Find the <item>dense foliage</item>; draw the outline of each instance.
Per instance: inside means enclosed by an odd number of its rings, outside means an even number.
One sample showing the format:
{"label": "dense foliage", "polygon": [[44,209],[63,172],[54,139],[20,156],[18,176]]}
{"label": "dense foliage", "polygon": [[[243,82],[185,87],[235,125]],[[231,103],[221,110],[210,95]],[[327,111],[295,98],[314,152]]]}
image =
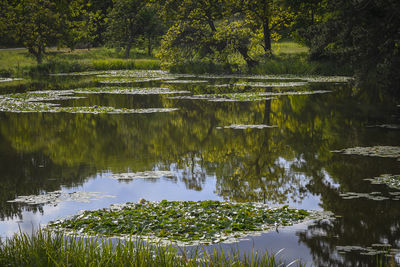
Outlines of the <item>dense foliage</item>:
{"label": "dense foliage", "polygon": [[129,57],[130,51],[133,46],[145,47],[149,55],[153,54],[153,49],[156,48],[163,67],[168,68],[182,64],[205,63],[220,64],[225,71],[243,70],[271,61],[275,52],[271,46],[271,41],[277,41],[282,37],[294,39],[310,47],[310,60],[335,62],[344,65],[350,65],[361,82],[376,81],[398,92],[400,61],[399,51],[400,27],[400,3],[395,0],[328,1],[324,0],[269,0],[263,1],[233,0],[154,0],[150,1],[138,0],[110,0],[106,1],[90,0],[57,1],[41,0],[3,0],[0,5],[0,46],[24,45],[40,64],[46,51],[46,47],[55,46],[64,46],[73,49],[77,47],[90,47],[107,44],[113,47],[125,49],[125,57]]}

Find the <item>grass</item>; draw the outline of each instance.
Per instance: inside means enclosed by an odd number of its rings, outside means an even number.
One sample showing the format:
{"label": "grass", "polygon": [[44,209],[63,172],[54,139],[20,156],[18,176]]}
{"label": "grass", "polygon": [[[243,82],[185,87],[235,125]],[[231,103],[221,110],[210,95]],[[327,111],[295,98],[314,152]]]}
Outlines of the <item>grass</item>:
{"label": "grass", "polygon": [[[245,65],[245,62],[241,59],[237,62],[233,64],[221,64],[213,62],[206,62],[202,61],[188,62],[177,65],[171,67],[170,71],[178,73],[193,73],[197,74],[208,73],[245,73],[261,75],[267,74],[274,75],[282,74],[305,75],[339,75],[350,76],[353,74],[349,66],[343,66],[333,62],[327,61],[323,62],[319,61],[308,61],[308,55],[309,49],[306,47],[291,41],[273,43],[272,48],[273,56],[270,58],[261,58],[259,64],[253,67],[249,68]],[[239,56],[235,56],[235,58],[240,58]]]}
{"label": "grass", "polygon": [[[50,48],[48,50],[43,64],[38,67],[33,56],[28,53],[26,49],[18,49],[0,50],[0,77],[7,77],[11,76],[18,77],[30,75],[30,76],[51,73],[76,72],[98,70],[139,69],[160,69],[160,61],[156,58],[147,56],[144,50],[138,49],[133,49],[129,59],[123,58],[123,51],[118,51],[114,49],[102,47],[103,48],[83,49],[78,49],[74,50]],[[294,42],[288,41],[273,43],[273,58],[260,59],[260,64],[249,69],[245,66],[244,61],[235,63],[216,63],[211,61],[207,62],[202,61],[188,62],[169,67],[171,72],[180,73],[240,73],[263,74],[284,74],[307,75],[352,75],[350,68],[345,66],[340,66],[332,62],[324,62],[308,61],[308,55],[309,49]]]}
{"label": "grass", "polygon": [[38,66],[33,56],[28,53],[26,49],[18,49],[0,50],[0,77],[21,76],[50,73],[73,72],[97,70],[135,69],[159,69],[159,60],[145,55],[144,51],[138,49],[133,50],[129,59],[123,58],[122,51],[117,51],[114,49],[104,48],[82,49],[77,49],[73,51],[62,49],[50,48],[47,52],[44,63]]}
{"label": "grass", "polygon": [[[30,236],[24,233],[20,233],[0,243],[0,266],[109,266],[229,266],[285,266],[277,256],[271,253],[266,252],[260,254],[254,251],[250,254],[241,254],[238,248],[229,252],[225,252],[221,249],[215,249],[212,253],[199,247],[190,251],[171,245],[163,246],[158,244],[152,245],[139,240],[135,241],[130,240],[114,242],[110,240],[101,240],[93,238],[85,239],[74,237],[68,237],[59,233],[53,234],[43,230],[40,230]],[[301,262],[295,261],[289,266],[301,266]]]}

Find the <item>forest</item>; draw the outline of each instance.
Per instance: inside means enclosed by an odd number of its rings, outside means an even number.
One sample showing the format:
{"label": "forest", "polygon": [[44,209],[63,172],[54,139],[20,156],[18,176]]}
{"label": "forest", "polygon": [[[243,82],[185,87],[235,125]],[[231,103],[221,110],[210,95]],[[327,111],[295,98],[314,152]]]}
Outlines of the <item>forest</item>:
{"label": "forest", "polygon": [[[290,40],[309,48],[306,57],[295,58],[294,61],[318,62],[326,63],[336,70],[346,68],[346,74],[354,75],[360,83],[378,85],[398,95],[400,60],[399,52],[400,28],[400,3],[396,0],[340,0],[336,1],[318,0],[201,0],[197,1],[189,0],[180,1],[176,0],[59,0],[55,1],[45,0],[2,0],[0,4],[0,47],[25,47],[38,64],[43,64],[48,47],[67,48],[72,51],[79,48],[111,47],[117,49],[125,58],[129,58],[132,48],[140,47],[146,50],[149,55],[159,58],[161,68],[172,71],[191,72],[191,66],[203,66],[202,72],[250,72],[262,70],[262,66],[276,59],[272,44],[284,40]],[[316,70],[316,74],[326,74],[321,71]]]}

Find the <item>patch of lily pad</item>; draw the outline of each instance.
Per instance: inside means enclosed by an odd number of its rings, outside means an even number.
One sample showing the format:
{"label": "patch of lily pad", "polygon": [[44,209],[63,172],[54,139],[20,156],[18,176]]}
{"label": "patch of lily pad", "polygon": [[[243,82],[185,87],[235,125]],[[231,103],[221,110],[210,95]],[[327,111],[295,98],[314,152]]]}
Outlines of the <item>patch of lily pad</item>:
{"label": "patch of lily pad", "polygon": [[390,244],[377,243],[375,244],[371,244],[373,245],[367,247],[355,246],[336,246],[337,251],[342,254],[351,253],[357,253],[361,255],[371,256],[375,256],[381,254],[385,254],[389,256],[393,256],[400,253],[400,249],[396,249],[391,246]]}
{"label": "patch of lily pad", "polygon": [[68,219],[64,219],[49,223],[48,229],[62,231],[71,234],[122,237],[139,237],[158,242],[177,242],[181,244],[204,244],[217,243],[230,240],[268,230],[301,222],[320,216],[318,212],[290,208],[287,206],[272,208],[264,204],[252,203],[241,204],[215,201],[162,201],[150,202],[143,200],[136,203],[116,204],[107,209],[85,211]]}
{"label": "patch of lily pad", "polygon": [[22,78],[0,78],[0,83],[3,82],[9,82],[23,80]]}
{"label": "patch of lily pad", "polygon": [[94,87],[90,88],[85,88],[75,89],[74,91],[75,93],[84,94],[114,94],[137,95],[151,95],[172,94],[183,94],[190,93],[190,91],[181,91],[171,90],[168,88],[136,88],[116,87]]}
{"label": "patch of lily pad", "polygon": [[370,178],[363,179],[371,182],[371,184],[385,184],[389,187],[393,189],[400,190],[400,175],[384,174],[383,174],[378,177]]}
{"label": "patch of lily pad", "polygon": [[307,84],[307,82],[244,82],[240,83],[226,84],[215,85],[211,85],[209,86],[216,87],[292,87],[303,86]]}
{"label": "patch of lily pad", "polygon": [[63,100],[80,99],[85,97],[78,96],[74,96],[75,91],[73,90],[47,90],[45,91],[28,91],[30,92],[11,94],[7,95],[7,98],[8,97],[29,102],[51,101]]}
{"label": "patch of lily pad", "polygon": [[274,125],[265,125],[261,124],[255,125],[250,125],[236,124],[232,124],[228,126],[218,127],[215,128],[217,129],[236,129],[240,130],[249,129],[260,129],[271,128],[275,128],[278,126]]}
{"label": "patch of lily pad", "polygon": [[58,104],[50,103],[44,103],[39,101],[61,100],[83,98],[72,96],[74,92],[73,90],[68,90],[66,91],[39,91],[16,94],[4,95],[0,96],[0,112],[26,113],[27,112],[49,112],[53,113],[58,112],[74,113],[109,114],[120,114],[143,113],[149,113],[170,112],[178,110],[177,108],[149,108],[137,109],[117,108],[105,106],[96,106],[84,107],[80,106],[68,107],[62,107]]}
{"label": "patch of lily pad", "polygon": [[212,102],[223,102],[246,101],[253,101],[270,100],[277,96],[294,95],[303,95],[320,94],[329,93],[332,91],[324,90],[317,90],[315,91],[301,91],[279,92],[269,92],[247,93],[232,93],[218,94],[196,95],[182,96],[178,96],[168,97],[171,99],[179,99],[200,100],[206,100]]}
{"label": "patch of lily pad", "polygon": [[[350,200],[354,199],[365,198],[370,200],[379,201],[389,200],[392,198],[385,196],[383,196],[381,192],[362,193],[354,192],[345,192],[347,193],[342,193],[338,195],[341,197],[345,200]],[[400,198],[398,198],[397,196],[392,199],[394,200],[400,200]]]}
{"label": "patch of lily pad", "polygon": [[111,178],[119,180],[125,180],[144,179],[158,179],[164,177],[174,177],[176,176],[173,172],[169,171],[145,171],[143,172],[121,173],[112,174]]}
{"label": "patch of lily pad", "polygon": [[335,150],[330,152],[340,153],[350,155],[372,156],[373,157],[394,158],[398,158],[396,159],[400,160],[400,147],[398,146],[375,146],[371,147],[360,147],[348,148],[340,150]]}
{"label": "patch of lily pad", "polygon": [[58,190],[59,191],[48,192],[44,194],[37,195],[19,196],[16,199],[7,201],[7,202],[12,203],[22,203],[30,205],[51,204],[56,204],[65,201],[86,202],[86,203],[103,198],[108,197],[116,197],[111,195],[107,195],[103,193],[97,192],[75,192],[69,193]]}
{"label": "patch of lily pad", "polygon": [[377,125],[369,125],[365,127],[372,128],[382,128],[394,130],[400,130],[400,125],[396,124],[381,124]]}

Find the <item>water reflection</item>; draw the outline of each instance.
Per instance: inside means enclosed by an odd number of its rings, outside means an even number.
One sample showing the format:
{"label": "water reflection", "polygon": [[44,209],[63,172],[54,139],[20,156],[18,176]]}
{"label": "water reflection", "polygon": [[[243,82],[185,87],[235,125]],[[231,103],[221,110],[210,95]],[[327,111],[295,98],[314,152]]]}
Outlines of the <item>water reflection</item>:
{"label": "water reflection", "polygon": [[[348,85],[310,84],[295,90],[333,90],[328,94],[280,96],[275,99],[250,102],[210,102],[203,100],[171,99],[164,95],[88,95],[83,99],[57,102],[67,106],[110,106],[118,108],[180,108],[172,113],[111,115],[102,114],[30,113],[26,114],[0,113],[0,216],[4,223],[2,227],[18,220],[27,222],[29,215],[42,223],[85,209],[102,208],[116,202],[136,201],[142,197],[151,200],[194,200],[213,199],[243,202],[258,201],[275,205],[288,203],[292,206],[330,211],[341,218],[331,221],[323,221],[307,226],[307,231],[297,231],[298,240],[309,248],[315,264],[322,266],[358,265],[372,263],[373,257],[337,253],[336,246],[345,245],[369,246],[378,242],[389,243],[394,247],[399,247],[399,204],[395,201],[375,201],[363,199],[347,200],[340,198],[340,192],[370,192],[379,191],[387,195],[390,191],[383,185],[372,185],[363,179],[386,173],[400,173],[400,164],[396,160],[334,154],[329,151],[353,146],[400,145],[399,132],[391,129],[369,128],[364,126],[386,123],[398,123],[396,105],[381,100],[358,98]],[[6,202],[20,195],[38,194],[59,189],[66,191],[95,191],[115,195],[117,199],[104,199],[87,204],[60,203],[57,209],[48,205],[30,206]],[[120,182],[107,178],[113,173],[149,171],[147,170],[170,170],[177,174],[174,179],[135,180],[130,182]],[[227,92],[233,88],[212,87],[207,84],[167,84],[171,90],[189,90],[198,94]],[[276,128],[253,129],[216,129],[231,124],[251,124],[276,125]],[[236,92],[276,90],[269,88],[243,87],[235,87]],[[95,86],[97,82],[84,77],[78,87],[85,83]],[[152,81],[137,86],[161,86],[162,82]],[[72,87],[70,79],[63,85],[53,85],[60,88]],[[214,79],[209,83],[222,84],[231,81]],[[280,91],[294,89],[280,87]]]}

